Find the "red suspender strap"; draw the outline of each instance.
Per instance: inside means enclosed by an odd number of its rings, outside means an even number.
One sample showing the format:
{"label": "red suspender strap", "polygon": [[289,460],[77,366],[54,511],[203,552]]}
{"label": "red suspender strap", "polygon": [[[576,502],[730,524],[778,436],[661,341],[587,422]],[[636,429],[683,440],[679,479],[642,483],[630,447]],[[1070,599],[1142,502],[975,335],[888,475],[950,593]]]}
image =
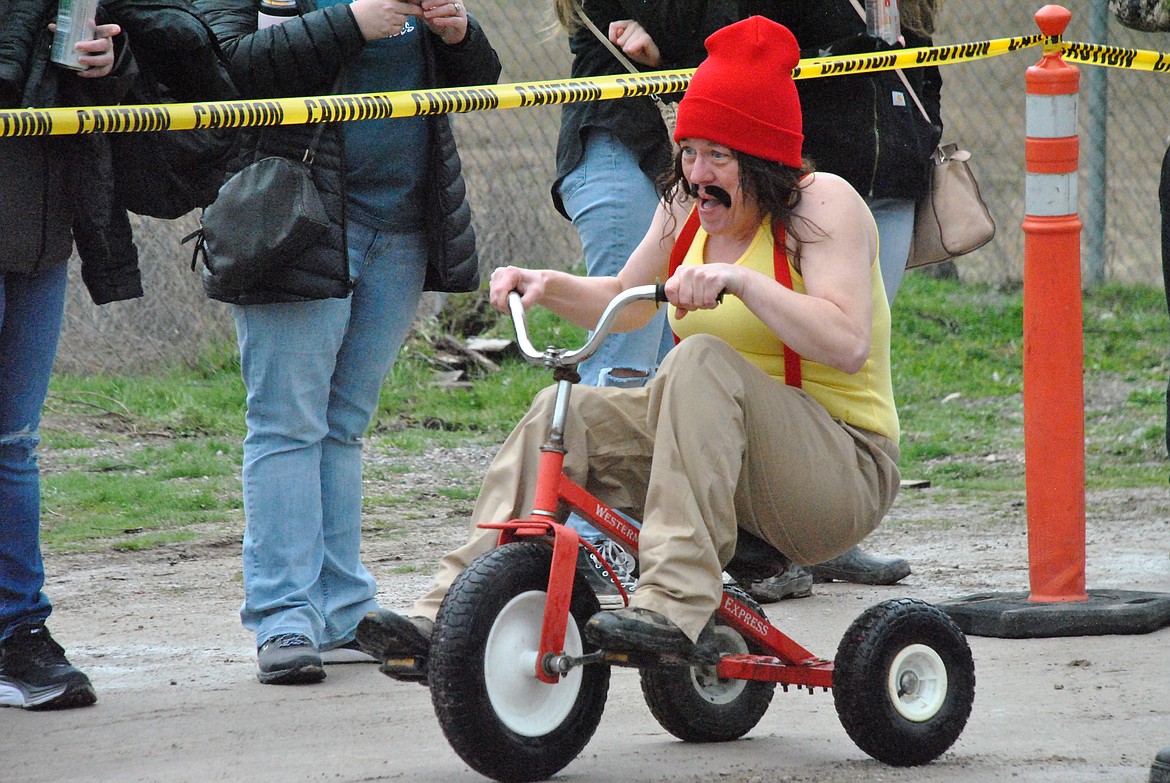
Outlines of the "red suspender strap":
{"label": "red suspender strap", "polygon": [[692,209],[672,249],[669,261],[667,280],[673,276],[676,270],[682,263],[697,233],[700,224],[697,209]]}
{"label": "red suspender strap", "polygon": [[[783,225],[774,221],[773,226],[774,252],[774,270],[775,278],[790,291],[794,288],[785,249],[786,237]],[[802,373],[800,355],[784,342],[784,361],[786,385],[798,388],[802,388]]]}
{"label": "red suspender strap", "polygon": [[[692,209],[672,249],[669,261],[667,280],[671,277],[682,263],[697,233],[700,223],[697,210]],[[785,233],[781,225],[774,224],[774,275],[776,280],[789,289],[793,288],[791,275],[785,251]],[[784,344],[784,359],[786,384],[798,388],[802,387],[802,373],[799,354]],[[679,338],[675,335],[676,345]]]}

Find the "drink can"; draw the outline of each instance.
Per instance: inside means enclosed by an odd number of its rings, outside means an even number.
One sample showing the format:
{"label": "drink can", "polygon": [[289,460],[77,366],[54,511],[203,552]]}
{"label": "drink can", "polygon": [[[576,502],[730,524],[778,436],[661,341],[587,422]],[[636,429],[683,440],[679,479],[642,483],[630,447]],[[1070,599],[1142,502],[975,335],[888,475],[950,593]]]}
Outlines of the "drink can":
{"label": "drink can", "polygon": [[51,59],[54,63],[73,70],[85,70],[90,66],[82,65],[78,60],[80,53],[74,48],[78,42],[92,40],[94,36],[95,19],[99,0],[59,0],[56,28],[51,53]]}
{"label": "drink can", "polygon": [[296,0],[262,0],[258,16],[258,29],[262,29],[285,22],[288,19],[298,15]]}

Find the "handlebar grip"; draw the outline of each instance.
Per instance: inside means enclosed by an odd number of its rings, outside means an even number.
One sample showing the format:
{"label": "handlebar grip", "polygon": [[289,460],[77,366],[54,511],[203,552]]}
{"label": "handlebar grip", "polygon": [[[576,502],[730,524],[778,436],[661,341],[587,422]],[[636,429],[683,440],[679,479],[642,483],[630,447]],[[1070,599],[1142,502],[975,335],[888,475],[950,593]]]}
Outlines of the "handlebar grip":
{"label": "handlebar grip", "polygon": [[[655,283],[655,295],[654,300],[656,304],[666,303],[668,301],[665,293],[665,283]],[[719,293],[716,298],[717,303],[722,304],[726,291],[724,290]]]}

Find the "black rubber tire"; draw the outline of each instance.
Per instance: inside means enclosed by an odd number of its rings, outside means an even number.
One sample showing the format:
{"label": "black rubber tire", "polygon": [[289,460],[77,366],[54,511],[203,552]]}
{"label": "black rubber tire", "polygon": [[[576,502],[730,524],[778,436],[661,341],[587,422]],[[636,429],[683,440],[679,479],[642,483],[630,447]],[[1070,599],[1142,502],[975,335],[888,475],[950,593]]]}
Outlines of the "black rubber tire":
{"label": "black rubber tire", "polygon": [[[593,663],[580,668],[579,690],[563,698],[573,700],[562,721],[536,733],[519,733],[508,726],[508,716],[498,713],[485,674],[485,659],[492,630],[513,622],[516,601],[539,601],[542,615],[551,561],[552,547],[540,542],[518,542],[496,548],[474,560],[450,587],[439,611],[432,642],[428,672],[433,705],[443,731],[456,753],[471,767],[489,778],[510,783],[544,780],[561,770],[579,754],[598,727],[608,692],[610,666]],[[581,574],[576,576],[570,610],[578,632],[600,606]],[[540,688],[572,688],[572,682],[564,679],[556,685],[538,685],[534,675],[529,685]],[[582,636],[581,642],[585,653],[595,650]],[[529,610],[521,619],[527,621],[535,613]],[[503,611],[506,620],[496,623]],[[500,634],[513,630],[503,626]]]}
{"label": "black rubber tire", "polygon": [[[662,727],[679,739],[689,742],[721,742],[739,739],[756,725],[770,706],[776,683],[719,678],[713,666],[679,667],[646,667],[641,670],[641,684],[644,698],[653,715]],[[762,654],[762,649],[748,643],[740,634],[717,618],[716,628],[720,641],[720,652]],[[759,604],[738,588],[724,587],[760,617],[766,617]]]}
{"label": "black rubber tire", "polygon": [[[947,750],[959,738],[972,709],[975,686],[974,662],[965,637],[955,622],[938,608],[917,599],[904,598],[886,601],[869,609],[853,622],[840,643],[835,660],[833,687],[835,707],[843,727],[859,748],[877,760],[893,766],[913,766],[929,763]],[[914,692],[899,692],[908,684]]]}

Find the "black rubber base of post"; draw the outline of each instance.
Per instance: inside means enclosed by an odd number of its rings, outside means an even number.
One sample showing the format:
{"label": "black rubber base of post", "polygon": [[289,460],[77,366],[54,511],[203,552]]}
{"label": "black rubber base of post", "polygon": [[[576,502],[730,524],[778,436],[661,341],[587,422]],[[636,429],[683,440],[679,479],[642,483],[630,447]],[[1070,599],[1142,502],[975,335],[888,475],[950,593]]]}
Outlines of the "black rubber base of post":
{"label": "black rubber base of post", "polygon": [[1029,593],[988,593],[976,594],[937,604],[967,635],[1004,638],[1034,638],[1117,634],[1126,635],[1149,633],[1170,624],[1170,594],[1120,590],[1095,589],[1087,590],[1088,600],[1072,602],[1029,602]]}

